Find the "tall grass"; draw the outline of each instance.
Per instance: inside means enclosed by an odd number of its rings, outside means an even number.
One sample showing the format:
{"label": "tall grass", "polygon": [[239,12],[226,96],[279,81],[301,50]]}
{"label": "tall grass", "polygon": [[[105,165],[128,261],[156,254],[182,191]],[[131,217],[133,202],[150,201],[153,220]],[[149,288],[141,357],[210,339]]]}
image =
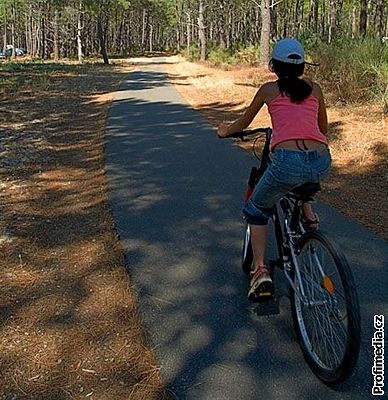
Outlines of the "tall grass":
{"label": "tall grass", "polygon": [[311,55],[314,61],[319,62],[320,67],[310,69],[310,71],[318,81],[321,81],[328,89],[336,94],[338,98],[347,103],[364,103],[378,100],[386,109],[388,105],[388,44],[382,44],[378,39],[368,39],[340,39],[335,42],[330,44],[319,42],[307,44],[307,53]]}

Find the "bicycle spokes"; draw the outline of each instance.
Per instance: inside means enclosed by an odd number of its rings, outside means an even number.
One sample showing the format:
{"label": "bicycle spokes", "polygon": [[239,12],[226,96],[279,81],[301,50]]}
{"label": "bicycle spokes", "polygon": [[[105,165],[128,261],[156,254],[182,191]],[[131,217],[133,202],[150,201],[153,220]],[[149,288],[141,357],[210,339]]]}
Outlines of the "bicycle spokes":
{"label": "bicycle spokes", "polygon": [[[345,379],[349,374],[354,365],[358,352],[358,344],[359,326],[354,324],[358,322],[358,303],[349,294],[352,290],[344,276],[349,272],[346,262],[339,257],[336,251],[322,234],[306,234],[295,260],[294,289],[292,300],[293,311],[301,342],[302,349],[306,358],[314,372],[323,380],[327,382],[336,382]],[[355,355],[351,355],[350,351],[354,351]]]}

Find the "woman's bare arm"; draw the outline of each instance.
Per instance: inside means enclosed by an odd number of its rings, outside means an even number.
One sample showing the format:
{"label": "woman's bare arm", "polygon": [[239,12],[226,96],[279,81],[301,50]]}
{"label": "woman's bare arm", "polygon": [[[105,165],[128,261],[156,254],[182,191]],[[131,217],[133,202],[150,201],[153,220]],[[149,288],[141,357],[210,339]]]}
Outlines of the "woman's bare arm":
{"label": "woman's bare arm", "polygon": [[232,135],[237,132],[238,132],[247,128],[253,120],[256,115],[263,106],[265,102],[266,94],[266,85],[263,85],[258,91],[253,99],[251,103],[242,116],[230,125],[226,124],[221,124],[218,130],[218,137],[227,137]]}
{"label": "woman's bare arm", "polygon": [[328,128],[328,121],[327,114],[324,97],[321,89],[319,85],[315,83],[314,84],[314,94],[317,98],[319,102],[318,117],[318,125],[321,132],[325,135],[327,134]]}

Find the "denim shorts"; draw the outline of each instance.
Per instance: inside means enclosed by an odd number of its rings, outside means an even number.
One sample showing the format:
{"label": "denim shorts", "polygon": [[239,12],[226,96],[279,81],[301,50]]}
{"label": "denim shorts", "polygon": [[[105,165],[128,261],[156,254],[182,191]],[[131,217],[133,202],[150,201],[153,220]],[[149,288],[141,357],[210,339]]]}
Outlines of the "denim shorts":
{"label": "denim shorts", "polygon": [[329,150],[323,152],[313,151],[305,151],[291,150],[279,148],[274,151],[272,162],[258,182],[249,201],[244,206],[242,211],[245,219],[249,224],[256,225],[266,225],[273,212],[275,204],[286,194],[295,188],[305,183],[310,182],[318,183],[327,176],[330,170],[331,160],[331,156]]}

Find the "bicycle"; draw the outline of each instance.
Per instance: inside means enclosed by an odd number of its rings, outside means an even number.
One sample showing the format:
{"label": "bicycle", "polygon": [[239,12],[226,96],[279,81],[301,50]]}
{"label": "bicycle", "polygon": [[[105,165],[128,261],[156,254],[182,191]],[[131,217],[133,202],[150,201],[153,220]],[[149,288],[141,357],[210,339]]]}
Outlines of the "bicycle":
{"label": "bicycle", "polygon": [[[276,204],[272,219],[277,246],[278,258],[269,263],[271,271],[276,267],[280,268],[288,282],[292,315],[298,341],[307,364],[319,379],[328,385],[338,384],[344,381],[351,375],[357,362],[360,348],[360,317],[358,297],[353,277],[345,256],[326,234],[319,230],[306,231],[301,220],[301,208],[304,203],[314,201],[314,196],[320,189],[319,183],[307,183],[291,191]],[[249,178],[245,201],[249,200],[256,184],[271,161],[270,150],[271,128],[259,128],[249,131],[238,132],[232,136],[243,140],[247,137],[258,133],[265,134],[265,143],[260,158],[255,149],[256,142],[264,135],[259,135],[253,144],[254,154],[260,162],[259,168],[253,167]],[[242,269],[247,276],[252,269],[253,257],[250,235],[250,226],[246,224],[243,244]]]}

